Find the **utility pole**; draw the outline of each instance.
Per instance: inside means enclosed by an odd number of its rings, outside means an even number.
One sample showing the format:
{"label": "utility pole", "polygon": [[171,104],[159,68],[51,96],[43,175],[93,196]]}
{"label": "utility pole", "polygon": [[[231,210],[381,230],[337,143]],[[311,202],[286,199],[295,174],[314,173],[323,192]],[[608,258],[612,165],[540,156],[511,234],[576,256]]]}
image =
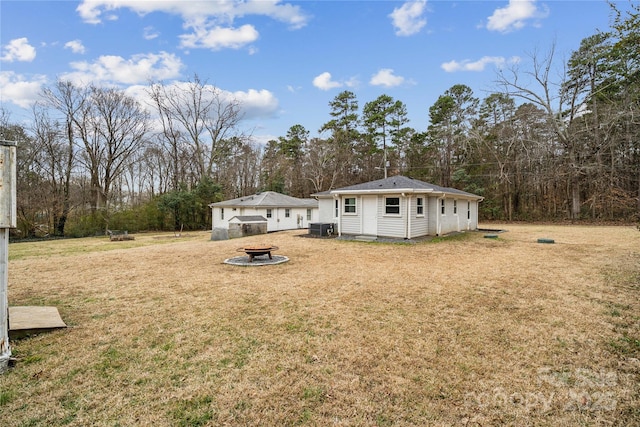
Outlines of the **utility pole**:
{"label": "utility pole", "polygon": [[388,166],[387,155],[386,142],[384,145],[384,178],[386,179],[388,174],[387,172]]}
{"label": "utility pole", "polygon": [[8,252],[9,230],[16,227],[17,208],[16,199],[16,143],[0,138],[0,374],[7,370],[11,353],[9,341],[9,317],[8,294]]}

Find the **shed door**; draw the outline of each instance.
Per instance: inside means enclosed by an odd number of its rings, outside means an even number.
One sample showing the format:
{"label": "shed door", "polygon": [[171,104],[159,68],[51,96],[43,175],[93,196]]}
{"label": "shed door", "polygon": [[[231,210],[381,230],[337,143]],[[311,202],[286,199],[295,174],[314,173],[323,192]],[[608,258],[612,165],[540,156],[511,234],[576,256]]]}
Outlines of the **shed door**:
{"label": "shed door", "polygon": [[377,235],[378,196],[362,196],[362,207],[361,211],[362,221],[362,234],[369,235]]}

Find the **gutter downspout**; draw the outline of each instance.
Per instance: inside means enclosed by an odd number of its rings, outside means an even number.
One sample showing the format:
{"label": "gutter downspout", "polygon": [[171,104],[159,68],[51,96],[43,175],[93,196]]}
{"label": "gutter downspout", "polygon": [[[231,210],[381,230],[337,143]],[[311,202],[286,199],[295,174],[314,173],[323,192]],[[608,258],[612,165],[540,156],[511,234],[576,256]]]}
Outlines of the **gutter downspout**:
{"label": "gutter downspout", "polygon": [[333,195],[334,201],[334,210],[336,201],[338,205],[337,208],[337,212],[338,216],[336,217],[337,221],[337,225],[338,231],[337,229],[338,236],[341,236],[341,221],[342,205],[342,201],[341,197],[337,195]]}
{"label": "gutter downspout", "polygon": [[437,200],[436,222],[436,236],[440,236],[441,234],[441,218],[442,214],[441,207],[441,201],[444,200],[444,197],[438,197]]}

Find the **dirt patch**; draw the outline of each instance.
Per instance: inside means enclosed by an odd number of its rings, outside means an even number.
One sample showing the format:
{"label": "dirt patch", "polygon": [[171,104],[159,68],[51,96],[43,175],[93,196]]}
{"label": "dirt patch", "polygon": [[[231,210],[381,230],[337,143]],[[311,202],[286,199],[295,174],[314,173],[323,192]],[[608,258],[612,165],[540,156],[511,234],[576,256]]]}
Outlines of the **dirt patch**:
{"label": "dirt patch", "polygon": [[[31,243],[20,243],[20,254],[10,262],[9,305],[56,305],[69,329],[11,343],[18,365],[0,378],[0,404],[6,425],[336,425],[638,425],[640,354],[639,312],[640,234],[634,227],[607,227],[493,224],[489,228],[510,230],[494,239],[484,239],[482,231],[405,245],[324,239],[302,239],[299,231],[268,234],[268,243],[277,246],[291,261],[266,268],[246,269],[222,264],[241,245],[261,244],[266,236],[211,242],[207,233],[180,241],[137,236],[134,247],[108,246],[94,239],[71,242],[73,249],[55,246],[51,252]],[[540,237],[555,239],[553,245],[537,244]]]}

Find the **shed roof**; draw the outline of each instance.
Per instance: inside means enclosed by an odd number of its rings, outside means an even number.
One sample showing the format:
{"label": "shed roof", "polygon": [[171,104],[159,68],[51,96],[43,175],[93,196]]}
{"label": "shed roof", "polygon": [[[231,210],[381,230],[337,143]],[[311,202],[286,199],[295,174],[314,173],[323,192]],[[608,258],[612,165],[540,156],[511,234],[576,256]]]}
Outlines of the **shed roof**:
{"label": "shed roof", "polygon": [[210,207],[252,207],[275,208],[281,207],[292,208],[300,207],[301,208],[318,208],[318,203],[316,199],[297,198],[272,191],[266,191],[229,200],[209,204]]}
{"label": "shed roof", "polygon": [[235,216],[230,219],[229,222],[236,222],[233,220],[237,220],[239,222],[245,223],[252,222],[267,222],[267,219],[260,215],[248,215],[246,216]]}
{"label": "shed roof", "polygon": [[412,193],[438,193],[455,195],[467,198],[476,199],[480,200],[483,197],[477,195],[453,188],[447,187],[443,187],[400,175],[344,187],[319,193],[314,194],[314,196],[324,197],[335,194],[350,194],[373,193],[407,192]]}

